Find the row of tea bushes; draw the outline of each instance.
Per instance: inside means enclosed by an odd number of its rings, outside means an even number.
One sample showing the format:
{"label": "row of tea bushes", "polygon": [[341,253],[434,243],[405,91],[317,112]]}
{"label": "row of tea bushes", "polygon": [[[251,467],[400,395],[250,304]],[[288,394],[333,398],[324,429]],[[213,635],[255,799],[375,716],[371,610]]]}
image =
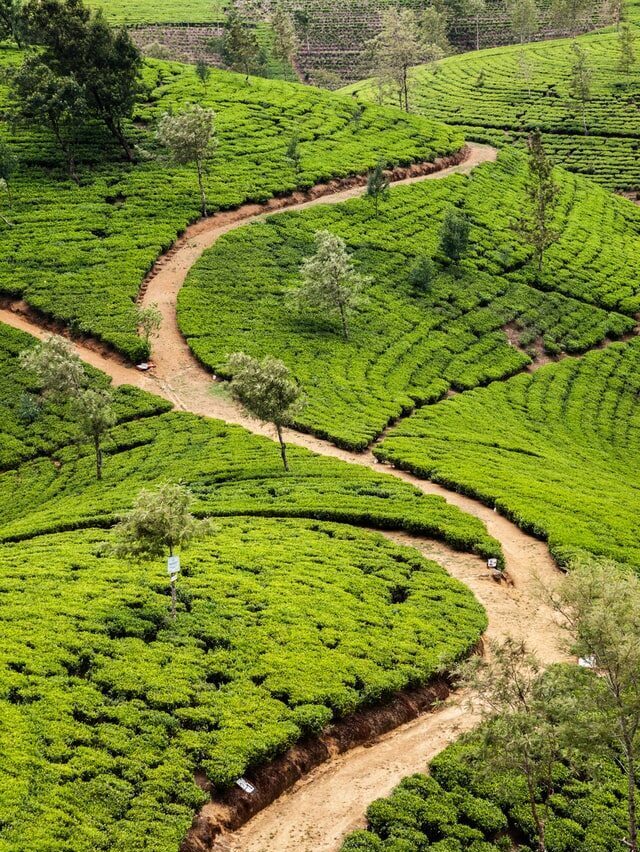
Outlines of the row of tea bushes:
{"label": "row of tea bushes", "polygon": [[607,556],[636,566],[640,565],[638,538],[638,474],[640,455],[640,339],[626,344],[614,343],[605,350],[590,353],[581,359],[569,359],[545,367],[533,374],[519,376],[421,410],[392,430],[375,452],[382,459],[475,496],[514,519],[520,526],[547,540],[554,555],[561,563],[576,549]]}

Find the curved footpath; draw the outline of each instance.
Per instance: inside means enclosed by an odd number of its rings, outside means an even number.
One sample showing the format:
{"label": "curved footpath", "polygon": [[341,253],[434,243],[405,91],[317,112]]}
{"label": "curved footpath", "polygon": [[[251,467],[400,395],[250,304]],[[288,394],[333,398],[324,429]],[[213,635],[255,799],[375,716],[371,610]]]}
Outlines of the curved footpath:
{"label": "curved footpath", "polygon": [[[363,823],[365,809],[372,799],[387,794],[404,776],[424,769],[429,760],[464,730],[471,728],[478,719],[461,694],[455,694],[441,709],[425,714],[385,735],[371,745],[355,748],[321,765],[236,832],[220,838],[214,849],[249,852],[332,852],[337,849],[344,834]],[[493,639],[508,635],[523,638],[546,664],[565,658],[560,630],[550,610],[540,603],[540,582],[548,587],[557,581],[559,573],[545,544],[524,533],[513,523],[477,501],[378,462],[371,452],[359,454],[346,451],[315,437],[287,429],[287,442],[354,464],[364,465],[403,479],[427,494],[436,494],[485,522],[489,533],[501,542],[513,587],[493,582],[480,558],[455,552],[440,543],[409,534],[387,533],[388,538],[417,548],[467,585],[487,610],[489,621],[488,636]],[[111,376],[115,385],[131,384],[170,400],[177,409],[224,420],[273,438],[270,428],[252,419],[225,395],[223,386],[213,384],[211,375],[197,362],[177,328],[176,297],[193,263],[224,233],[265,216],[264,210],[252,204],[202,221],[189,228],[177,246],[158,263],[160,269],[147,283],[142,300],[146,304],[157,303],[164,317],[160,336],[154,345],[155,374],[142,373],[87,344],[76,344],[77,353],[87,362]],[[470,171],[478,164],[495,160],[497,152],[489,146],[471,145],[464,163],[430,174],[397,182],[407,183]],[[0,320],[41,338],[50,333],[20,313],[2,308]],[[290,206],[287,210],[298,210],[318,204],[336,203],[364,194],[364,187],[356,187]]]}

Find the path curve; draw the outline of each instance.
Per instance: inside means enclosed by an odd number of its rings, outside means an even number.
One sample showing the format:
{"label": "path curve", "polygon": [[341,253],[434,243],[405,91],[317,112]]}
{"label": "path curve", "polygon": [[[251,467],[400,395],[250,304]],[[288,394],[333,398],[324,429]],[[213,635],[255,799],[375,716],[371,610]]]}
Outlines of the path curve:
{"label": "path curve", "polygon": [[[222,839],[216,848],[252,852],[334,852],[345,832],[361,824],[369,801],[386,794],[406,775],[424,768],[432,757],[477,720],[458,693],[442,708],[424,715],[380,738],[370,746],[356,748],[319,766],[286,794],[253,818],[239,831]],[[546,665],[565,658],[560,630],[551,611],[540,603],[540,582],[549,588],[560,576],[545,544],[524,533],[516,525],[479,502],[411,474],[379,463],[371,452],[359,454],[340,449],[325,440],[286,429],[287,442],[353,464],[363,465],[402,479],[428,494],[436,494],[484,522],[490,534],[500,541],[514,587],[493,583],[480,558],[452,551],[441,543],[409,534],[385,533],[388,538],[418,548],[424,555],[442,564],[450,573],[466,584],[488,611],[490,639],[511,635],[524,639]],[[81,359],[111,376],[114,385],[130,384],[168,399],[178,409],[240,425],[255,433],[274,438],[270,427],[252,419],[224,394],[224,387],[212,385],[211,375],[197,362],[180,333],[176,318],[176,298],[190,268],[221,235],[266,215],[263,210],[253,205],[206,219],[189,228],[178,247],[159,263],[161,268],[147,284],[143,304],[157,303],[163,315],[161,334],[154,346],[155,374],[142,373],[92,345],[73,344]],[[468,157],[463,163],[428,175],[397,181],[401,184],[440,178],[452,173],[468,173],[478,164],[495,160],[498,152],[489,146],[470,144]],[[43,339],[50,332],[16,310],[0,309],[0,321]],[[295,211],[319,204],[338,203],[364,194],[364,187],[355,187],[288,207]]]}

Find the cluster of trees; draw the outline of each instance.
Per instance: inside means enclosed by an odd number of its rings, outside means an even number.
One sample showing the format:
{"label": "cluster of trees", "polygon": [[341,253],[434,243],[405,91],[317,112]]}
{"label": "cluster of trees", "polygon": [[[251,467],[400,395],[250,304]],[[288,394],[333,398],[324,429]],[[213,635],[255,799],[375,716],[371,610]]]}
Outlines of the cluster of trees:
{"label": "cluster of trees", "polygon": [[[250,74],[261,76],[267,73],[267,51],[258,37],[256,25],[258,14],[252,15],[246,5],[240,5],[235,2],[231,5],[225,24],[225,30],[220,47],[221,56],[226,66],[230,69],[245,74],[247,80]],[[296,17],[288,9],[286,4],[280,0],[273,5],[268,19],[273,35],[271,48],[274,57],[286,65],[293,65],[299,44],[296,29]],[[215,41],[211,47],[218,47]]]}
{"label": "cluster of trees", "polygon": [[88,122],[101,123],[120,147],[129,161],[134,159],[134,150],[125,130],[125,121],[131,117],[135,101],[140,89],[141,56],[125,29],[114,31],[106,22],[101,12],[92,12],[79,0],[28,0],[24,5],[18,0],[3,0],[2,26],[6,35],[31,48],[21,65],[13,72],[11,83],[17,119],[45,127],[52,132],[65,157],[70,175],[77,180],[76,167],[77,147]]}
{"label": "cluster of trees", "polygon": [[582,661],[583,666],[558,666],[541,675],[541,662],[522,642],[509,639],[491,647],[491,660],[473,659],[460,669],[463,683],[474,692],[486,721],[480,730],[482,748],[479,769],[490,777],[497,772],[518,772],[525,783],[532,822],[535,827],[538,852],[547,852],[546,832],[549,799],[554,793],[553,768],[560,761],[570,762],[580,774],[598,774],[598,756],[618,766],[627,780],[627,833],[620,846],[638,852],[637,781],[640,742],[640,581],[635,573],[611,563],[587,560],[574,563],[567,577],[548,597],[568,634],[568,650]]}

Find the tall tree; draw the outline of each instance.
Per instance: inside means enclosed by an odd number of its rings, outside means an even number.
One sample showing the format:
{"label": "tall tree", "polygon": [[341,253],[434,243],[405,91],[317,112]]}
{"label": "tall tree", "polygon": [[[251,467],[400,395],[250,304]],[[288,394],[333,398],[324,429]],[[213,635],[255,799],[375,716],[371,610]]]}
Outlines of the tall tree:
{"label": "tall tree", "polygon": [[146,306],[137,306],[135,312],[137,325],[149,353],[151,349],[151,341],[152,337],[157,337],[162,324],[163,318],[157,303]]}
{"label": "tall tree", "polygon": [[298,48],[298,41],[295,29],[294,20],[292,16],[283,2],[277,2],[271,15],[271,24],[274,34],[274,39],[273,50],[276,57],[286,64],[293,65]]}
{"label": "tall tree", "polygon": [[226,369],[232,376],[230,387],[233,397],[245,407],[250,414],[262,421],[274,425],[279,442],[282,461],[285,471],[289,470],[286,445],[283,435],[283,428],[291,423],[295,415],[301,410],[302,404],[301,390],[282,361],[268,356],[261,361],[244,353],[240,352],[230,355]]}
{"label": "tall tree", "polygon": [[[579,657],[590,661],[592,666],[587,690],[580,696],[580,706],[575,715],[575,737],[586,738],[590,750],[602,753],[623,769],[627,782],[628,837],[623,842],[633,852],[638,852],[637,784],[640,755],[640,580],[633,571],[608,562],[590,559],[573,563],[567,577],[552,595],[552,601],[563,618],[572,639],[572,651]],[[583,724],[584,717],[588,718],[588,724]]]}
{"label": "tall tree", "polygon": [[[212,532],[212,523],[206,519],[200,520],[195,518],[191,511],[193,500],[191,492],[182,484],[163,484],[152,490],[144,490],[140,492],[132,508],[114,528],[115,542],[112,548],[115,555],[122,557],[132,556],[138,559],[151,560],[168,555],[172,557],[194,540],[204,537]],[[171,616],[175,620],[176,612],[176,581],[171,579]]]}
{"label": "tall tree", "polygon": [[215,115],[214,111],[196,104],[175,115],[166,112],[158,122],[157,139],[169,152],[175,162],[182,165],[194,163],[196,167],[200,196],[202,216],[207,216],[207,200],[204,182],[204,175],[207,159],[216,147],[216,137],[214,127]]}
{"label": "tall tree", "polygon": [[86,388],[80,391],[73,400],[73,404],[78,425],[83,436],[92,442],[94,448],[96,467],[96,476],[98,480],[102,480],[103,458],[102,444],[105,437],[116,422],[116,416],[114,411],[112,394],[107,390]]}
{"label": "tall tree", "polygon": [[373,170],[369,172],[365,196],[373,200],[376,217],[379,211],[379,203],[388,196],[390,182],[389,177],[385,174],[383,161],[379,161]]}
{"label": "tall tree", "polygon": [[558,240],[559,234],[553,226],[559,191],[554,179],[553,166],[546,153],[540,131],[534,131],[527,140],[528,160],[528,173],[525,188],[528,201],[527,209],[518,222],[518,229],[534,250],[537,270],[537,280],[541,279],[545,251]]}
{"label": "tall tree", "polygon": [[89,113],[103,123],[121,147],[129,160],[133,159],[133,150],[125,133],[124,122],[131,117],[136,98],[140,90],[139,77],[142,65],[141,55],[125,29],[115,31],[108,25],[101,12],[90,12],[80,0],[30,0],[24,8],[28,39],[41,48],[40,59],[57,77],[72,78],[82,91]]}
{"label": "tall tree", "polygon": [[24,26],[23,7],[22,0],[0,0],[0,41],[7,39],[12,39],[20,49],[23,46],[24,36]]}
{"label": "tall tree", "polygon": [[222,47],[222,56],[226,65],[233,70],[244,73],[247,83],[250,74],[261,74],[264,70],[266,61],[264,51],[259,43],[254,29],[248,20],[243,17],[234,5],[227,18]]}
{"label": "tall tree", "polygon": [[527,792],[527,801],[536,834],[538,852],[546,852],[546,828],[548,817],[548,800],[553,792],[552,774],[554,765],[562,754],[562,740],[550,711],[553,706],[553,683],[540,677],[541,667],[537,657],[521,642],[509,638],[500,644],[492,643],[490,662],[476,656],[461,667],[462,682],[472,693],[485,720],[478,733],[481,744],[479,772],[485,772],[489,778],[492,773],[517,773],[523,779]]}
{"label": "tall tree", "polygon": [[87,387],[88,377],[84,366],[68,341],[61,337],[54,335],[37,345],[21,353],[20,362],[22,368],[32,373],[41,386],[43,395],[70,404],[70,412],[82,438],[91,441],[95,450],[97,480],[101,480],[103,463],[102,442],[107,433],[117,423],[112,405],[113,401],[111,392],[104,389],[94,389]]}
{"label": "tall tree", "polygon": [[18,120],[30,124],[36,124],[51,131],[65,159],[69,175],[74,181],[79,182],[76,165],[77,150],[87,112],[87,107],[83,90],[74,77],[57,75],[37,56],[28,56],[12,75],[12,94]]}
{"label": "tall tree", "polygon": [[506,6],[512,32],[519,42],[522,44],[530,40],[538,26],[538,8],[535,0],[507,0]]}
{"label": "tall tree", "polygon": [[480,35],[480,23],[481,17],[486,11],[487,5],[485,0],[467,0],[465,7],[466,14],[474,21],[475,33],[475,49],[479,51],[481,46]]}
{"label": "tall tree", "polygon": [[571,98],[578,103],[581,112],[584,134],[588,135],[587,116],[587,110],[591,95],[591,83],[592,73],[588,61],[586,52],[577,42],[573,42],[572,47],[574,55],[574,60],[572,64],[569,91]]}
{"label": "tall tree", "polygon": [[557,25],[573,34],[577,34],[584,25],[589,14],[593,11],[596,4],[591,0],[552,0],[551,7],[552,16]]}
{"label": "tall tree", "polygon": [[[380,78],[395,89],[400,108],[409,111],[409,69],[424,58],[428,48],[422,41],[418,17],[412,10],[389,7],[383,11],[381,31],[376,37],[368,42],[368,52],[375,64]],[[433,46],[431,59],[441,55],[440,50]]]}
{"label": "tall tree", "polygon": [[447,258],[457,267],[468,248],[470,231],[470,222],[466,215],[455,207],[450,207],[445,214],[440,233],[440,249]]}
{"label": "tall tree", "polygon": [[518,54],[518,68],[519,74],[526,86],[529,97],[531,97],[531,85],[533,78],[534,65],[533,64],[527,50],[524,48],[520,48]]}
{"label": "tall tree", "polygon": [[634,45],[635,47],[635,31],[628,22],[620,24],[618,35],[619,49],[619,56],[618,67],[624,74],[629,74],[632,67],[636,59]]}
{"label": "tall tree", "polygon": [[360,293],[368,280],[356,271],[343,239],[327,231],[320,231],[315,234],[315,252],[302,263],[300,270],[302,282],[294,294],[299,308],[303,310],[307,309],[325,314],[329,312],[338,312],[340,319],[344,338],[349,339],[349,315],[358,303]]}

